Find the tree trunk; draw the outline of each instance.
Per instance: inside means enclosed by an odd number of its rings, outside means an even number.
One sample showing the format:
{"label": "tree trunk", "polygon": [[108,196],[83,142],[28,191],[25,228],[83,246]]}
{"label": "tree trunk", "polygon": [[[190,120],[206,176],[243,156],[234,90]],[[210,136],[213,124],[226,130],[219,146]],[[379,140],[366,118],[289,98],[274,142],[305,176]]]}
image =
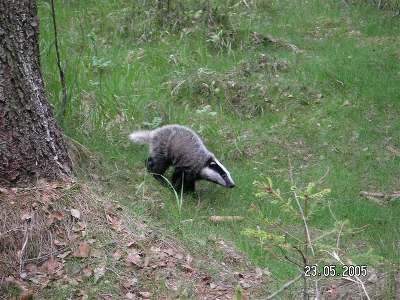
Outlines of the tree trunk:
{"label": "tree trunk", "polygon": [[59,128],[53,116],[52,110],[47,100],[40,68],[39,47],[38,42],[39,28],[36,0],[0,0],[0,184],[11,185],[22,183],[28,183],[38,178],[44,178],[52,180],[65,178],[71,175],[71,162]]}

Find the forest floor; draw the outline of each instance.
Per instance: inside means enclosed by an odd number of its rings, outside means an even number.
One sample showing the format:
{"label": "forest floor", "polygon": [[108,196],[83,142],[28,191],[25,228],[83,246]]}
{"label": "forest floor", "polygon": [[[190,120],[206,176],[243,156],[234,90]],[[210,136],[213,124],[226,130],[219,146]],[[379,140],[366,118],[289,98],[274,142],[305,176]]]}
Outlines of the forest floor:
{"label": "forest floor", "polygon": [[[43,232],[53,232],[42,240],[53,256],[45,256],[37,245],[29,255],[23,251],[31,269],[23,271],[17,263],[13,268],[27,277],[9,279],[8,296],[18,294],[27,282],[44,286],[39,295],[42,299],[97,298],[196,298],[263,299],[298,277],[305,264],[367,266],[367,276],[312,278],[296,281],[278,295],[284,299],[296,299],[304,292],[314,296],[316,288],[326,300],[366,293],[373,299],[391,299],[399,289],[400,200],[397,193],[400,189],[400,18],[392,11],[379,9],[362,1],[293,1],[289,0],[205,1],[169,1],[159,6],[147,1],[90,1],[56,1],[56,12],[62,65],[66,74],[68,99],[65,116],[61,116],[62,96],[55,57],[53,26],[49,1],[39,1],[42,70],[49,96],[70,148],[76,172],[76,182],[67,187],[43,186],[26,202],[44,210]],[[150,129],[173,122],[192,127],[230,171],[237,185],[231,191],[204,181],[199,184],[198,197],[184,194],[182,198],[157,183],[144,169],[147,148],[130,144],[126,136],[135,129]],[[25,206],[17,217],[20,227],[21,251],[32,216]],[[240,221],[212,222],[210,216],[240,216]],[[54,237],[61,228],[69,234],[63,239]],[[306,214],[309,236],[305,235],[302,214]],[[19,194],[28,192],[4,190],[1,195]],[[296,200],[300,202],[305,211],[299,212]]]}

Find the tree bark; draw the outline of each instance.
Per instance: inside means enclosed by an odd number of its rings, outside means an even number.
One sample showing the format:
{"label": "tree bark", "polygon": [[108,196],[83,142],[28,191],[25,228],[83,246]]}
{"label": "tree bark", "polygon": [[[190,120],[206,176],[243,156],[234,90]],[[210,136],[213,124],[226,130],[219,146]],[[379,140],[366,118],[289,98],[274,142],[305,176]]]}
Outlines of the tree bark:
{"label": "tree bark", "polygon": [[0,184],[11,185],[31,182],[38,178],[44,178],[52,180],[65,178],[71,175],[71,162],[59,128],[53,116],[52,110],[47,100],[40,68],[39,46],[38,42],[39,32],[39,21],[37,15],[36,0],[0,0]]}

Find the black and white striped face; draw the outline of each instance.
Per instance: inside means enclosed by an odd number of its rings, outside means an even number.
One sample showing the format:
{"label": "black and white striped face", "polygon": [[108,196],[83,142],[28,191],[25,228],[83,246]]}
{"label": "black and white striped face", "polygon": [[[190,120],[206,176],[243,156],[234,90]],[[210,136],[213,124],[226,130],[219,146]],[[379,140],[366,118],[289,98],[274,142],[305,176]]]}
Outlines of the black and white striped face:
{"label": "black and white striped face", "polygon": [[210,181],[228,188],[232,188],[236,185],[235,184],[228,170],[215,158],[212,158],[207,164],[201,171],[200,174],[201,178]]}

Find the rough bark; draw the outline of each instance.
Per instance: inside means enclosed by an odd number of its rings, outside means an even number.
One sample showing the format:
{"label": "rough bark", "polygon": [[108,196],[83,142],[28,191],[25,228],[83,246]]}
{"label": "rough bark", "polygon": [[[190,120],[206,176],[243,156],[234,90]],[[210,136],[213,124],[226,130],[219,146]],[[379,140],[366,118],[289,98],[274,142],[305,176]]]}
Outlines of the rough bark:
{"label": "rough bark", "polygon": [[55,179],[64,178],[71,175],[71,162],[61,133],[53,116],[52,110],[47,100],[40,68],[39,47],[38,43],[39,31],[39,21],[37,15],[36,0],[0,0],[0,184],[11,185],[22,183],[28,183],[38,178]]}

